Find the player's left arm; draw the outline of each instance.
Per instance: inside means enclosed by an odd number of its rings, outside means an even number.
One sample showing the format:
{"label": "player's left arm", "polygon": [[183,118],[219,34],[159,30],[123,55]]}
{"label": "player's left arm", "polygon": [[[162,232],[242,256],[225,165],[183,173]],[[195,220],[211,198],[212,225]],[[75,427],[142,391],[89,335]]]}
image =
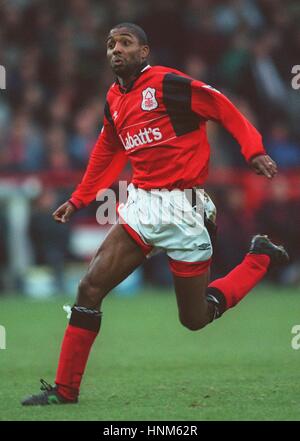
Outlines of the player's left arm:
{"label": "player's left arm", "polygon": [[221,124],[226,130],[230,132],[240,145],[241,152],[246,160],[255,172],[265,176],[270,179],[274,177],[277,172],[277,167],[275,162],[267,154],[263,145],[262,138],[260,134],[257,130],[244,116],[225,95],[211,87],[198,81],[192,81],[192,110],[198,115],[208,120],[213,120]]}

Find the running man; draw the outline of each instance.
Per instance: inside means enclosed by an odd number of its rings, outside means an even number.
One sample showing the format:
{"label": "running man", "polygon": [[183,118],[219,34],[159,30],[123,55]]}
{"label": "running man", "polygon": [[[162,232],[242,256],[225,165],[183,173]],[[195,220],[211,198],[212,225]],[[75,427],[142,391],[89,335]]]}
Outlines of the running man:
{"label": "running man", "polygon": [[[269,179],[273,178],[277,172],[276,164],[266,153],[262,143],[261,135],[225,96],[217,90],[174,69],[161,66],[148,65],[149,47],[146,34],[139,26],[129,23],[122,23],[112,28],[107,39],[107,57],[117,79],[108,91],[104,114],[103,128],[90,157],[85,175],[70,199],[57,209],[53,215],[56,222],[67,223],[75,212],[94,200],[99,190],[108,188],[116,180],[129,158],[133,171],[133,177],[128,189],[128,202],[119,208],[120,221],[113,226],[91,262],[85,275],[79,285],[77,296],[63,340],[54,387],[42,380],[42,392],[28,397],[22,401],[22,405],[39,405],[77,403],[81,382],[92,345],[100,329],[102,301],[107,294],[139,266],[154,250],[163,250],[168,255],[170,267],[173,275],[180,322],[190,330],[199,330],[234,306],[259,283],[272,265],[288,261],[288,256],[283,247],[274,245],[266,236],[257,235],[252,239],[249,251],[242,262],[226,276],[209,283],[209,269],[212,256],[215,231],[215,208],[209,197],[202,192],[208,172],[209,148],[206,133],[206,122],[210,119],[221,124],[239,143],[242,155],[253,170]],[[204,209],[202,216],[194,208],[194,203],[185,197],[185,190],[191,190],[196,199],[200,199]],[[175,217],[167,226],[163,219],[170,210],[179,210],[183,215],[178,223]],[[142,214],[150,219],[150,223],[142,223]],[[164,209],[155,210],[155,203]]]}

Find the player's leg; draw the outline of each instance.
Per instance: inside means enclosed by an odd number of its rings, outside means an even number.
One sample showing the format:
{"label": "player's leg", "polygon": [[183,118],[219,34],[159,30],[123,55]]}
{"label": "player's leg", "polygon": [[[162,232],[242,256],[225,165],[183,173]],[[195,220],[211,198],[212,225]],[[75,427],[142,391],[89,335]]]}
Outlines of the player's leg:
{"label": "player's leg", "polygon": [[[278,246],[274,244],[265,236],[257,235],[252,240],[249,251],[242,262],[223,278],[217,279],[207,286],[208,273],[192,277],[180,277],[179,273],[173,275],[179,313],[180,322],[189,329],[194,330],[200,329],[210,322],[215,318],[219,317],[228,309],[233,307],[247,295],[261,280],[265,275],[271,266],[288,262],[288,255],[282,246]],[[176,266],[180,269],[180,264]]]}
{"label": "player's leg", "polygon": [[201,275],[193,277],[183,277],[173,274],[174,285],[178,307],[179,317],[181,324],[191,330],[198,330],[202,328],[212,321],[215,315],[215,304],[207,300],[206,291],[208,283],[209,271],[208,271]]}
{"label": "player's leg", "polygon": [[25,405],[46,404],[66,402],[76,402],[78,397],[80,384],[92,345],[100,329],[101,319],[100,309],[103,298],[117,285],[144,261],[145,255],[141,249],[119,223],[112,228],[90,264],[87,272],[79,285],[76,303],[73,307],[69,324],[64,335],[55,382],[57,386],[53,388],[44,382],[44,388],[48,389],[43,393],[29,397],[21,403]]}
{"label": "player's leg", "polygon": [[145,260],[145,255],[141,249],[120,224],[116,224],[110,231],[108,235],[96,253],[89,266],[86,274],[80,282],[77,295],[76,304],[85,307],[100,310],[103,298],[116,286],[122,281]]}
{"label": "player's leg", "polygon": [[252,238],[249,250],[242,262],[224,277],[211,282],[208,289],[211,296],[221,301],[226,300],[220,311],[220,315],[226,310],[233,307],[249,293],[264,277],[270,268],[287,263],[289,259],[288,254],[283,246],[276,245],[265,235],[257,235]]}

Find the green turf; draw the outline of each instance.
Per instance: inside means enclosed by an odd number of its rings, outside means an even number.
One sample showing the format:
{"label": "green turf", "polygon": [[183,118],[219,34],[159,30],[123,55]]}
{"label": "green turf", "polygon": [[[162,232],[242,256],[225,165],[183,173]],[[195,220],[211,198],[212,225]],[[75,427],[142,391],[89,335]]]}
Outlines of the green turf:
{"label": "green turf", "polygon": [[262,287],[252,293],[236,308],[217,321],[200,331],[191,332],[178,324],[175,297],[169,292],[144,292],[132,297],[122,297],[112,294],[105,300],[103,323],[101,334],[94,347],[83,383],[80,404],[71,406],[23,407],[19,404],[20,398],[38,390],[40,377],[53,381],[61,339],[67,320],[62,308],[65,299],[41,301],[26,300],[21,298],[0,298],[0,324],[6,326],[7,338],[7,350],[0,350],[0,420],[7,420],[198,420],[300,420],[299,380],[300,350],[293,350],[291,346],[291,327],[300,323],[300,294],[297,290]]}

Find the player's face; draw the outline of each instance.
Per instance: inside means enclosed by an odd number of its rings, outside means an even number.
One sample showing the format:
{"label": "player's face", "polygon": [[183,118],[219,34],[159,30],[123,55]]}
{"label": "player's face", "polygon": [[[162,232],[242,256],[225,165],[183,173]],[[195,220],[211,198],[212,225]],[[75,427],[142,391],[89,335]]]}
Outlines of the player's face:
{"label": "player's face", "polygon": [[143,62],[147,57],[149,53],[149,47],[145,45],[141,45],[137,37],[131,33],[129,29],[123,28],[112,29],[109,34],[107,41],[107,56],[113,71],[118,76],[126,78],[136,71],[136,70]]}

